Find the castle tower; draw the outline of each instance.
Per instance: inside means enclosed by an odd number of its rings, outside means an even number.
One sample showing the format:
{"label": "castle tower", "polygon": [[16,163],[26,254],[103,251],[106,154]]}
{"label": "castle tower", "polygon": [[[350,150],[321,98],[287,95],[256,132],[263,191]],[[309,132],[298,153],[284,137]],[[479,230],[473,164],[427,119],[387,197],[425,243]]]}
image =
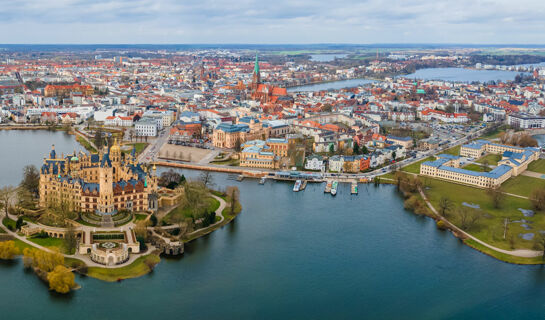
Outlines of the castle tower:
{"label": "castle tower", "polygon": [[114,206],[113,187],[113,171],[111,166],[101,166],[99,169],[99,191],[100,195],[98,201],[97,208],[98,214],[112,214],[115,210]]}

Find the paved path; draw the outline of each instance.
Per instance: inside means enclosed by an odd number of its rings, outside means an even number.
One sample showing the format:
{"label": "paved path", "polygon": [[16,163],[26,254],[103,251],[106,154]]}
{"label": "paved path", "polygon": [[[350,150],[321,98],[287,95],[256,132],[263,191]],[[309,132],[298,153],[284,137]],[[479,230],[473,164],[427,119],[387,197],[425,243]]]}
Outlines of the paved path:
{"label": "paved path", "polygon": [[545,174],[531,171],[525,170],[527,171],[522,172],[521,175],[527,176],[529,177],[541,179],[545,179]]}
{"label": "paved path", "polygon": [[430,202],[425,194],[421,188],[419,188],[420,194],[434,214],[435,214],[443,221],[447,224],[453,229],[471,239],[486,247],[499,252],[513,256],[521,257],[526,258],[530,258],[539,257],[543,255],[543,251],[537,251],[524,249],[514,250],[506,250],[498,248],[478,239],[470,234],[459,228],[453,224],[444,217],[440,215]]}
{"label": "paved path", "polygon": [[211,150],[208,154],[198,161],[199,164],[207,164],[211,161],[215,159],[215,158],[221,151],[217,149],[215,150]]}

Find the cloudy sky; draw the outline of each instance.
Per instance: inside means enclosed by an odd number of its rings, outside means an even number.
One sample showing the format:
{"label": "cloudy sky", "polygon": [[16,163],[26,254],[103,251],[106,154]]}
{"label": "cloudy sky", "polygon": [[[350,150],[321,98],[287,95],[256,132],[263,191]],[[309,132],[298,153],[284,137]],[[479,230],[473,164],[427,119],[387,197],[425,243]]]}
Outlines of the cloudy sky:
{"label": "cloudy sky", "polygon": [[535,0],[321,0],[114,0],[0,0],[0,43],[177,43],[356,43],[360,44],[377,43],[422,43],[545,44],[545,0]]}

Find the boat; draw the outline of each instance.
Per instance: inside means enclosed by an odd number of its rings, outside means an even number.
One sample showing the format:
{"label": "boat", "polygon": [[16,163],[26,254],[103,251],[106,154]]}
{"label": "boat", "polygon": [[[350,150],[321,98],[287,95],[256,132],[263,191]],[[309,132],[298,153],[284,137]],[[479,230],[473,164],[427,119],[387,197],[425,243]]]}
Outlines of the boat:
{"label": "boat", "polygon": [[358,194],[358,186],[356,182],[353,182],[351,185],[351,194]]}
{"label": "boat", "polygon": [[306,187],[308,182],[307,180],[303,180],[303,182],[301,186],[300,190],[304,190]]}
{"label": "boat", "polygon": [[327,181],[326,187],[325,188],[324,193],[330,193],[331,191],[332,183],[331,181]]}
{"label": "boat", "polygon": [[266,181],[266,178],[264,177],[262,177],[259,182],[260,185],[264,185]]}
{"label": "boat", "polygon": [[241,181],[245,178],[244,177],[242,174],[238,176],[236,180],[240,182]]}
{"label": "boat", "polygon": [[301,180],[297,180],[295,183],[293,190],[295,192],[301,191],[300,190],[302,182]]}
{"label": "boat", "polygon": [[337,192],[338,182],[339,181],[334,181],[332,184],[331,191],[331,195],[335,196]]}

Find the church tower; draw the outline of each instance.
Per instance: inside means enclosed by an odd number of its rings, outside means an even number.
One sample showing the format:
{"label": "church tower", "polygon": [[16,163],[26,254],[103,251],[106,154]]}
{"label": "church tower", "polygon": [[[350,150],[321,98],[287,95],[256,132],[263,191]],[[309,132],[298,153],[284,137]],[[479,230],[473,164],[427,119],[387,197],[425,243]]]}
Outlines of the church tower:
{"label": "church tower", "polygon": [[258,86],[261,82],[259,65],[257,52],[256,54],[254,68],[253,72],[252,83],[252,90],[256,90]]}

